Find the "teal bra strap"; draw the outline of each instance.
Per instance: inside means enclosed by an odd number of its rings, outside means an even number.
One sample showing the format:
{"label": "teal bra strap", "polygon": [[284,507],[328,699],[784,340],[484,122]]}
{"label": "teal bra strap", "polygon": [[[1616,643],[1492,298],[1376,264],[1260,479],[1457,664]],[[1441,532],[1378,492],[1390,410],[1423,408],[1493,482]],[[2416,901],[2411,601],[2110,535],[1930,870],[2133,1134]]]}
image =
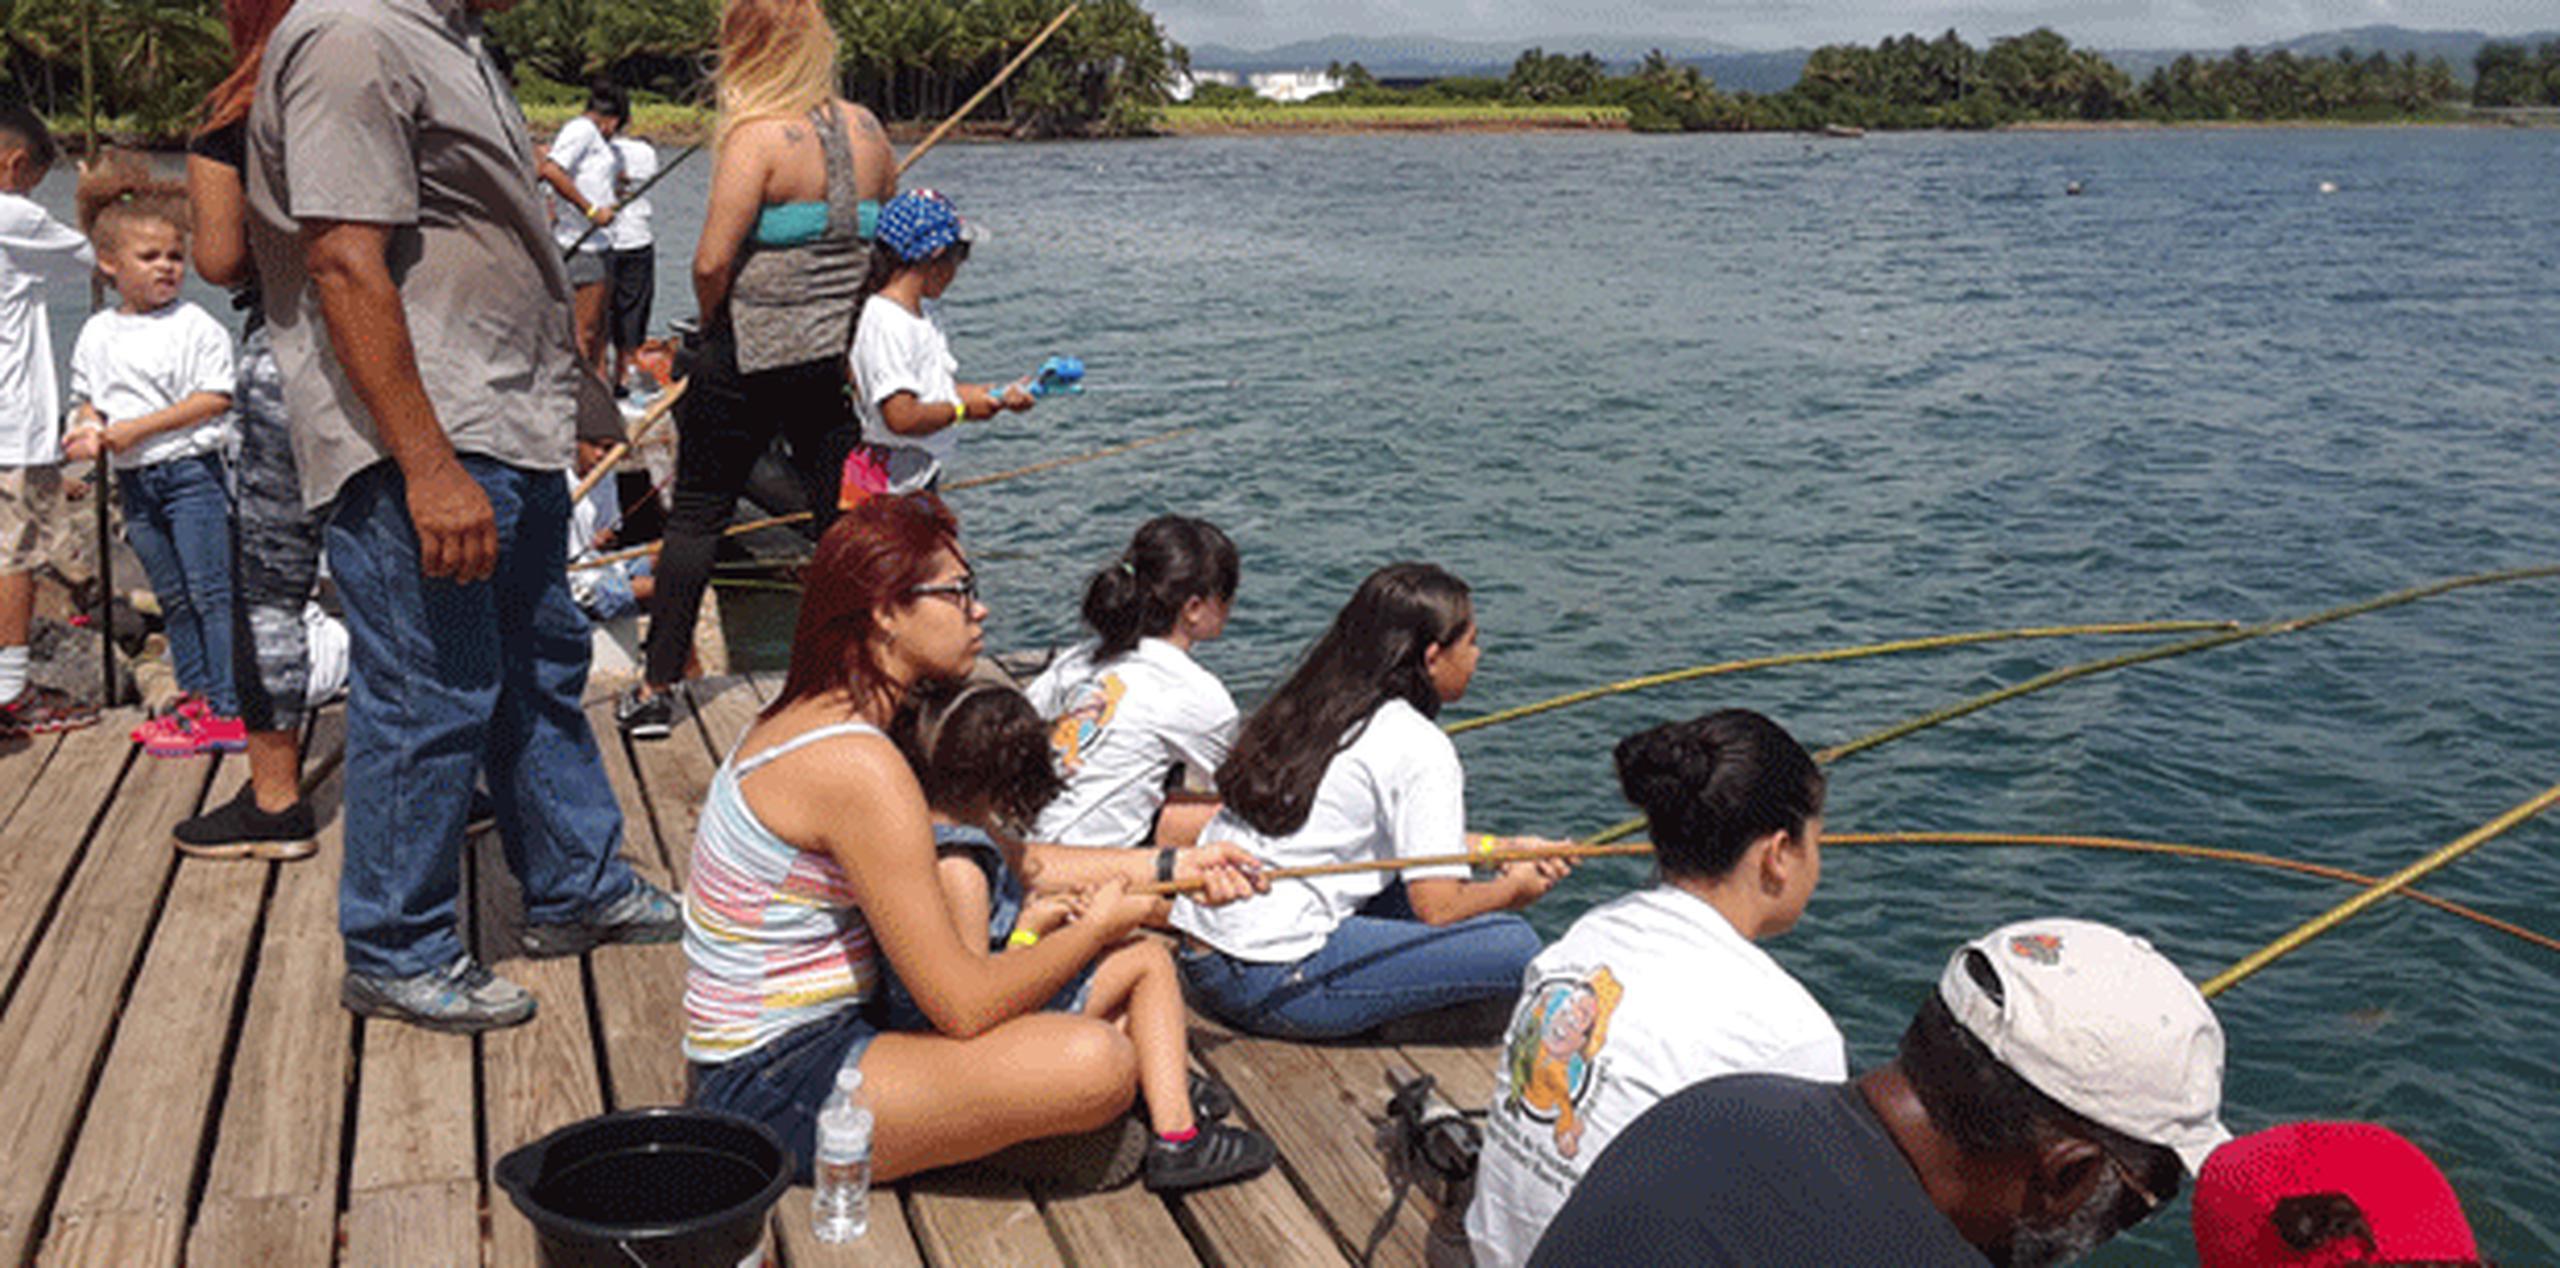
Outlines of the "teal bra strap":
{"label": "teal bra strap", "polygon": [[780,247],[797,245],[813,241],[822,236],[827,224],[827,203],[819,200],[769,205],[760,210],[754,230],[755,240],[759,246]]}
{"label": "teal bra strap", "polygon": [[[754,229],[756,245],[768,247],[787,247],[815,241],[824,234],[828,220],[828,206],[822,199],[769,205],[760,210]],[[857,209],[857,232],[862,241],[871,241],[875,236],[881,207],[878,201],[865,199],[859,203]]]}

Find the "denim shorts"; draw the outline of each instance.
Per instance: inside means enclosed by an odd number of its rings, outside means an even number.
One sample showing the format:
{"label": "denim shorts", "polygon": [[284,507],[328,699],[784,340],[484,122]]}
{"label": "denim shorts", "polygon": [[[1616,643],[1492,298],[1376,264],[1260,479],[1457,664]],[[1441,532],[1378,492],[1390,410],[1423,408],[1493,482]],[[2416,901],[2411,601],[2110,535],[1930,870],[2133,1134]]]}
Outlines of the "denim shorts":
{"label": "denim shorts", "polygon": [[843,1068],[858,1065],[879,1030],[866,1019],[860,1007],[849,1007],[825,1019],[801,1027],[764,1046],[717,1065],[694,1064],[689,1104],[753,1119],[774,1130],[794,1156],[796,1183],[811,1183],[817,1115]]}

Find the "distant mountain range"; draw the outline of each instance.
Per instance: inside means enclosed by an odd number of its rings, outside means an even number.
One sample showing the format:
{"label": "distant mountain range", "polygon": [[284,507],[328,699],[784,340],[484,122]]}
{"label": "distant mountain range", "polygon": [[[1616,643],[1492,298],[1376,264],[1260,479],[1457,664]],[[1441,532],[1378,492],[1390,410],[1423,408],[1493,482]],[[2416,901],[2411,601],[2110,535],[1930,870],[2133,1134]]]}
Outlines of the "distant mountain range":
{"label": "distant mountain range", "polygon": [[[1510,41],[1459,40],[1423,35],[1372,37],[1337,35],[1256,51],[1215,44],[1191,45],[1194,68],[1242,71],[1301,70],[1357,61],[1375,76],[1392,79],[1506,74],[1522,49],[1535,46],[1552,53],[1592,53],[1616,68],[1631,66],[1656,47],[1674,60],[1694,64],[1728,91],[1781,92],[1797,80],[1810,49],[1750,50],[1719,42],[1680,38],[1586,37],[1561,36]],[[2260,55],[2286,49],[2297,56],[2333,56],[2341,46],[2362,57],[2378,50],[2393,58],[2415,51],[2421,59],[2442,56],[2465,84],[2471,80],[2473,56],[2494,37],[2475,31],[2432,31],[2377,25],[2314,34],[2276,43],[2250,46]],[[2137,81],[2182,55],[2226,57],[2230,47],[2187,49],[2101,49],[2103,54]],[[2534,46],[2560,37],[2557,30],[2494,39]]]}

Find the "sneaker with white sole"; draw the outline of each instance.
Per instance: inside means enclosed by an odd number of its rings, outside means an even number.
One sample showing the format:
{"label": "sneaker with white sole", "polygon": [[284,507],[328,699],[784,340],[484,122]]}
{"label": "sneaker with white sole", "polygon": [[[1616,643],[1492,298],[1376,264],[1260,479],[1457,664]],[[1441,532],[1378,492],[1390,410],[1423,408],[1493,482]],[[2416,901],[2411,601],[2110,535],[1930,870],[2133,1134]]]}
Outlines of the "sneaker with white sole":
{"label": "sneaker with white sole", "polygon": [[649,882],[635,877],[631,891],[581,918],[566,922],[526,925],[521,932],[521,950],[530,957],[543,958],[577,955],[598,946],[615,943],[660,943],[674,941],[683,935],[682,906],[670,895]]}
{"label": "sneaker with white sole", "polygon": [[427,1029],[451,1033],[473,1033],[518,1025],[534,1017],[537,1000],[522,987],[497,976],[466,954],[445,967],[407,978],[372,977],[349,971],[342,980],[341,1001],[347,1009],[363,1016],[401,1021]]}
{"label": "sneaker with white sole", "polygon": [[639,741],[655,741],[667,739],[673,731],[673,699],[670,690],[644,696],[638,686],[625,689],[616,699],[614,713],[617,727],[627,739]]}

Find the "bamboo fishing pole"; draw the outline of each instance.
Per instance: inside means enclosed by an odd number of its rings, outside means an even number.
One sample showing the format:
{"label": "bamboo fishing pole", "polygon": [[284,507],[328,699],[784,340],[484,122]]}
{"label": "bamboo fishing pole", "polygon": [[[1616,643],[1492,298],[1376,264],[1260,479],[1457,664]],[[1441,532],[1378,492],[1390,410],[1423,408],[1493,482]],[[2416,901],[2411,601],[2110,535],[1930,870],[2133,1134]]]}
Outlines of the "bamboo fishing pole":
{"label": "bamboo fishing pole", "polygon": [[[2285,872],[2370,887],[2384,883],[2373,877],[2347,869],[2254,851],[2103,836],[1991,832],[1891,831],[1862,833],[1824,833],[1822,847],[1922,846],[1929,847],[2048,848],[2199,859]],[[1345,863],[1265,871],[1265,877],[1274,880],[1392,871],[1428,866],[1454,866],[1554,859],[1575,860],[1649,856],[1655,848],[1647,842],[1598,845],[1569,843],[1553,846]],[[2559,954],[2560,940],[2433,894],[2405,887],[2397,895]],[[1199,889],[1205,882],[1196,880],[1147,885],[1136,892],[1162,895]]]}
{"label": "bamboo fishing pole", "polygon": [[2306,922],[2203,983],[2199,990],[2208,999],[2216,996],[2395,893],[2402,892],[2418,880],[2454,862],[2499,835],[2560,803],[2560,785],[2556,785],[2373,885],[2361,893]]}
{"label": "bamboo fishing pole", "polygon": [[2072,637],[2191,633],[2240,629],[2241,623],[2228,620],[2163,620],[2002,629],[1910,638],[1808,652],[1788,653],[1733,660],[1637,677],[1560,695],[1449,724],[1444,731],[1453,736],[1518,720],[1589,701],[1697,679],[1800,664],[1824,663],[2008,641]]}
{"label": "bamboo fishing pole", "polygon": [[[944,486],[943,492],[956,492],[1119,456],[1178,439],[1198,430],[1193,426],[1187,426],[1102,449],[1040,461],[1004,471],[954,481]],[[726,528],[720,536],[731,537],[770,528],[784,527],[806,522],[814,517],[812,512],[804,511],[739,523]],[[599,567],[657,553],[662,543],[648,543],[571,565],[571,570]]]}
{"label": "bamboo fishing pole", "polygon": [[627,436],[612,447],[594,469],[581,479],[572,494],[572,505],[584,499],[593,488],[612,473],[615,466],[663,420],[686,391],[690,381],[689,377],[678,381],[652,401],[641,418]]}
{"label": "bamboo fishing pole", "polygon": [[[2560,576],[2560,565],[2539,565],[2462,576],[2416,586],[2300,617],[2270,621],[2166,645],[2094,660],[2048,672],[2017,684],[1980,695],[1814,753],[1816,761],[1827,764],[1996,705],[2091,675],[2275,635],[2292,633],[2420,601],[2461,589]],[[1619,822],[1585,839],[1597,843],[1616,841],[1643,829],[1645,820],[1639,816]]]}
{"label": "bamboo fishing pole", "polygon": [[893,173],[893,180],[903,177],[907,169],[938,144],[1049,40],[1080,9],[1080,0],[1067,5],[991,79],[899,161]]}
{"label": "bamboo fishing pole", "polygon": [[[629,193],[620,197],[614,205],[616,212],[645,196],[650,189],[708,144],[709,138],[705,137],[690,144]],[[583,245],[606,226],[591,219],[581,235],[563,252],[563,262],[573,260]]]}

